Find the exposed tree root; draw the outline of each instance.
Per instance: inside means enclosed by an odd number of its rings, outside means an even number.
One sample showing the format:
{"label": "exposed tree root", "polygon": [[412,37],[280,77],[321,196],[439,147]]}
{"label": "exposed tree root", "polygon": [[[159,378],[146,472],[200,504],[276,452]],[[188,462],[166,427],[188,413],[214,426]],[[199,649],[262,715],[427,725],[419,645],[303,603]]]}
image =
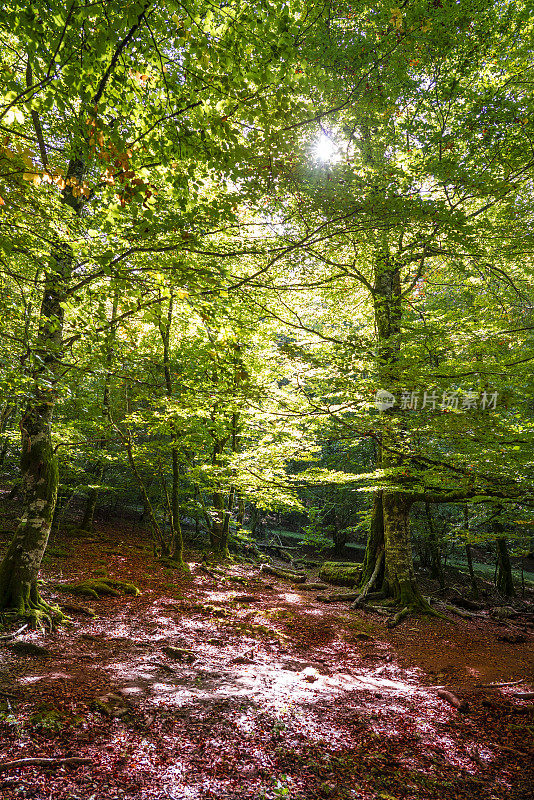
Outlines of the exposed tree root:
{"label": "exposed tree root", "polygon": [[18,607],[13,610],[17,617],[28,620],[30,627],[41,628],[47,628],[51,630],[58,624],[67,620],[66,616],[57,605],[44,601],[37,593],[37,597],[32,597],[25,600],[22,597]]}
{"label": "exposed tree root", "polygon": [[410,615],[411,610],[409,606],[405,607],[387,620],[386,624],[388,628],[392,628],[396,626],[402,622],[406,617]]}
{"label": "exposed tree root", "polygon": [[373,572],[367,583],[363,587],[359,595],[350,606],[355,609],[362,605],[369,594],[370,591],[373,587],[378,577],[384,556],[384,549],[382,546],[378,551]]}
{"label": "exposed tree root", "polygon": [[386,624],[388,628],[393,628],[409,616],[415,615],[430,616],[436,617],[450,622],[450,619],[433,608],[430,605],[425,599],[422,598],[414,603],[405,606],[387,620]]}

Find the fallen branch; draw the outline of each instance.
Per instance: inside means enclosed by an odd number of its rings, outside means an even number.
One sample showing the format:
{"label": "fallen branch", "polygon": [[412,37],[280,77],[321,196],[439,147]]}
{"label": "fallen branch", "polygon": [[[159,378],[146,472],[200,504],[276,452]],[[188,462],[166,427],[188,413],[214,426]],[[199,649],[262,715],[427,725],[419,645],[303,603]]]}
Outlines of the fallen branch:
{"label": "fallen branch", "polygon": [[525,700],[529,700],[534,699],[534,692],[524,692],[522,693],[517,693],[513,694],[513,697],[519,699]]}
{"label": "fallen branch", "polygon": [[480,611],[484,609],[483,604],[473,601],[467,598],[461,596],[455,595],[450,598],[450,602],[454,605],[472,611]]}
{"label": "fallen branch", "polygon": [[270,574],[285,580],[288,580],[294,583],[304,583],[307,577],[306,575],[276,568],[266,564],[263,564],[260,570],[263,573]]}
{"label": "fallen branch", "polygon": [[374,613],[377,613],[383,616],[390,616],[390,611],[382,606],[376,606],[369,603],[365,603],[362,607],[362,610]]}
{"label": "fallen branch", "polygon": [[526,679],[519,679],[519,680],[508,682],[491,683],[479,684],[473,688],[477,689],[484,688],[497,688],[501,687],[514,686],[526,682]]}
{"label": "fallen branch", "polygon": [[451,692],[442,689],[438,689],[437,693],[439,697],[447,702],[461,712],[464,712],[468,710],[468,703],[464,700],[462,700],[455,695]]}
{"label": "fallen branch", "polygon": [[53,767],[58,766],[88,765],[93,763],[92,758],[74,757],[68,757],[64,758],[24,758],[13,761],[0,763],[0,771],[27,766]]}
{"label": "fallen branch", "polygon": [[472,619],[473,615],[472,613],[458,609],[457,607],[450,604],[444,603],[443,605],[447,611],[463,618],[468,619]]}
{"label": "fallen branch", "polygon": [[15,632],[8,634],[7,634],[0,636],[0,640],[5,641],[10,640],[15,638],[21,633],[28,627],[28,624],[25,624],[19,629]]}
{"label": "fallen branch", "polygon": [[60,606],[65,611],[69,612],[82,614],[86,616],[93,617],[97,616],[95,610],[87,606],[80,604],[72,603],[66,602],[68,603],[61,603]]}
{"label": "fallen branch", "polygon": [[522,751],[513,748],[508,746],[499,745],[499,750],[521,757],[532,755],[533,751],[529,749]]}
{"label": "fallen branch", "polygon": [[208,575],[209,576],[216,582],[220,580],[216,575],[205,566],[203,565],[198,565],[198,570]]}

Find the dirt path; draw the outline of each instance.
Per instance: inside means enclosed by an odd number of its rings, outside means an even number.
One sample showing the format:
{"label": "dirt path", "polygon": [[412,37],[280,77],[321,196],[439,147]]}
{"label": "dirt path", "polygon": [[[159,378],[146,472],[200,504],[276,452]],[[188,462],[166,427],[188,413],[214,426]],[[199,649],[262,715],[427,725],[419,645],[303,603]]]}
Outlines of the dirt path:
{"label": "dirt path", "polygon": [[[483,683],[523,680],[520,690],[533,686],[532,640],[514,645],[499,641],[500,625],[462,620],[454,625],[438,620],[410,620],[391,632],[376,614],[349,611],[346,604],[325,605],[277,580],[269,580],[252,567],[232,566],[214,580],[201,569],[197,554],[191,554],[192,579],[178,579],[176,572],[154,563],[141,540],[109,531],[93,542],[71,542],[69,557],[50,560],[44,576],[69,581],[107,568],[110,576],[134,581],[142,590],[140,597],[110,598],[91,603],[99,615],[93,620],[76,615],[72,626],[45,637],[35,632],[23,638],[49,648],[50,659],[17,655],[3,644],[0,650],[0,690],[14,696],[0,698],[0,763],[23,757],[86,756],[93,764],[45,770],[32,766],[0,772],[1,797],[64,800],[255,798],[362,800],[482,798],[489,800],[526,800],[532,796],[533,714],[530,703],[513,697],[518,687],[478,688]],[[435,684],[448,686],[469,701],[469,712],[461,715],[437,696]]]}

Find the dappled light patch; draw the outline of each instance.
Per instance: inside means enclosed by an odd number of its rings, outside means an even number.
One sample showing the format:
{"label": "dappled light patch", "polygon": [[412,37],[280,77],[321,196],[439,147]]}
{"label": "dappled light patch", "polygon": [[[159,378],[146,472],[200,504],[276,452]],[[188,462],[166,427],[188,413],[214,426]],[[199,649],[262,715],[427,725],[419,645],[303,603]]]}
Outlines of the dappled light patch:
{"label": "dappled light patch", "polygon": [[284,600],[285,602],[299,604],[303,603],[304,601],[301,595],[294,593],[286,593],[279,595],[280,599]]}

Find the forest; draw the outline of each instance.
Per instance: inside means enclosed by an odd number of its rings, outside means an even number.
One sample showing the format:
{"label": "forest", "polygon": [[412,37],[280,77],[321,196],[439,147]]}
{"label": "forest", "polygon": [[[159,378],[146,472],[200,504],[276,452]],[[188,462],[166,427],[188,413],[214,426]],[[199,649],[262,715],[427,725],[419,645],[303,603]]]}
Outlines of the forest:
{"label": "forest", "polygon": [[0,14],[0,797],[42,800],[457,800],[528,800],[534,791],[534,6],[529,0],[156,0],[6,0]]}

